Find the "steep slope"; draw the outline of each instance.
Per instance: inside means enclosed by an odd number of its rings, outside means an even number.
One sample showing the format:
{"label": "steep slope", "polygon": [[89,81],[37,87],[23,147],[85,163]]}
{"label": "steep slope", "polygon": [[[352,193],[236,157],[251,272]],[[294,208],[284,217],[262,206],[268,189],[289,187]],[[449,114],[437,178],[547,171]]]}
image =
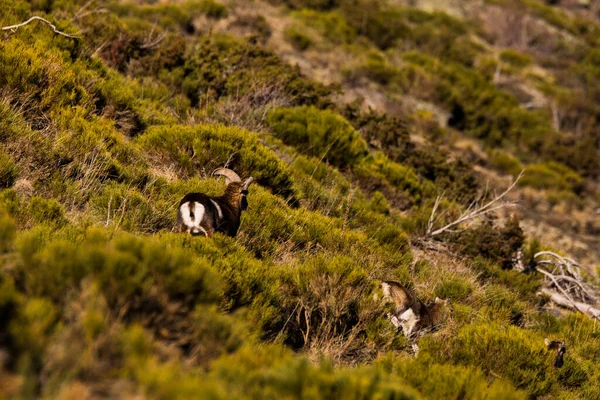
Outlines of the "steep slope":
{"label": "steep slope", "polygon": [[[537,56],[505,51],[492,59],[502,46],[486,35],[486,29],[443,14],[379,2],[290,1],[288,6],[205,0],[155,4],[0,0],[0,26],[11,26],[38,14],[56,25],[57,33],[41,20],[1,32],[0,47],[0,396],[11,398],[460,398],[599,397],[600,336],[595,322],[583,314],[557,311],[546,296],[537,296],[544,276],[512,270],[513,256],[521,248],[527,263],[540,248],[563,251],[554,243],[523,234],[517,218],[499,215],[487,222],[475,221],[431,240],[427,235],[432,209],[439,209],[435,228],[451,222],[485,191],[487,178],[503,190],[524,164],[534,173],[525,176],[518,194],[554,206],[564,218],[588,212],[595,203],[596,143],[583,146],[571,139],[593,140],[595,108],[574,108],[558,129],[553,129],[550,113],[523,108],[515,93],[500,87],[504,75],[520,77],[524,93],[542,93],[539,103],[548,106],[550,95],[531,82],[564,66],[539,66]],[[196,238],[174,232],[176,206],[185,193],[197,191],[218,195],[225,186],[210,173],[222,165],[256,178],[238,237]],[[382,301],[379,280],[395,279],[414,289],[423,303],[441,297],[453,303],[443,324],[418,340],[419,352],[386,318],[393,306]],[[543,338],[566,340],[568,347],[564,368],[554,368]],[[574,101],[574,91],[594,88],[554,82],[549,89]],[[584,79],[596,80],[593,63],[583,56],[573,67],[585,69]],[[588,51],[596,31],[577,32],[570,34]],[[374,12],[368,25],[358,28],[358,13]],[[532,18],[546,9],[527,1]],[[363,94],[373,110],[354,98]],[[535,206],[524,211],[533,221]],[[581,243],[595,244],[582,234]]]}

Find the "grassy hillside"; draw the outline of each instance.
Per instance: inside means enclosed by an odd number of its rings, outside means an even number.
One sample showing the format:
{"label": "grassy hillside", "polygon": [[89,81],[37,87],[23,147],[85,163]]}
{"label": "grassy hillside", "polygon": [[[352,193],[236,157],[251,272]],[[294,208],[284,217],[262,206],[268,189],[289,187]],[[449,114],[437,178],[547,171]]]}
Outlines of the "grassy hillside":
{"label": "grassy hillside", "polygon": [[[535,0],[488,1],[462,9],[430,10],[426,5],[374,0],[284,0],[250,4],[234,1],[112,2],[0,0],[0,27],[15,25],[37,15],[55,24],[57,32],[40,20],[0,33],[0,398],[215,398],[500,399],[600,397],[600,327],[587,316],[558,309],[540,291],[544,276],[512,269],[514,254],[522,248],[526,264],[540,248],[564,253],[576,247],[587,264],[586,280],[597,281],[599,177],[598,99],[600,27],[589,13],[549,6]],[[187,192],[221,193],[226,185],[210,173],[225,164],[243,177],[254,176],[238,237],[197,238],[174,232],[177,204]],[[426,302],[438,297],[452,301],[449,315],[439,329],[420,338],[416,357],[411,342],[386,318],[393,306],[381,301],[380,280],[400,280]],[[432,209],[437,208],[436,228],[453,221],[483,194],[505,189],[524,167],[526,172],[514,194],[522,199],[521,208],[504,210],[433,238],[427,236]],[[527,35],[514,38],[491,20],[497,15],[528,16]],[[566,340],[568,349],[562,369],[552,367],[554,354],[546,350],[544,338]],[[548,238],[549,228],[557,229],[573,248]]]}

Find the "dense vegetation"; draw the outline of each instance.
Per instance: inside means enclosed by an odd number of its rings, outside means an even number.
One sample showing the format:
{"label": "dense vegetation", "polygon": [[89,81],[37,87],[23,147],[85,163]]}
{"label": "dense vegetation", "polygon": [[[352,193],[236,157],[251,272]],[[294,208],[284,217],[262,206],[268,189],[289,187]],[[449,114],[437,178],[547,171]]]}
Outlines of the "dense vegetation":
{"label": "dense vegetation", "polygon": [[[517,52],[481,21],[465,21],[441,12],[430,13],[377,0],[274,0],[265,6],[291,21],[282,36],[297,51],[328,52],[342,46],[352,57],[337,84],[325,84],[307,77],[265,44],[273,32],[266,16],[240,13],[237,3],[197,0],[169,3],[0,0],[0,26],[10,26],[38,14],[75,39],[57,33],[39,20],[0,35],[0,398],[104,398],[139,396],[146,398],[401,398],[587,398],[600,398],[600,329],[584,315],[548,312],[549,299],[537,295],[542,277],[512,270],[512,256],[523,247],[525,261],[544,244],[524,234],[517,218],[500,218],[466,226],[430,241],[424,239],[435,198],[443,193],[437,225],[453,220],[487,188],[477,167],[515,176],[526,166],[529,172],[520,183],[553,199],[583,206],[598,200],[592,183],[600,175],[597,108],[600,73],[597,52],[590,49],[600,41],[600,27],[534,0],[488,2],[507,12],[525,12],[567,33],[576,45],[568,46],[560,40]],[[244,177],[255,176],[239,236],[205,239],[175,233],[176,206],[185,193],[196,191],[219,195],[225,186],[210,173],[224,164]],[[415,358],[410,341],[386,319],[392,305],[382,303],[378,280],[395,279],[415,289],[422,302],[439,297],[452,300],[451,314],[438,331],[420,337]],[[341,91],[366,83],[391,96],[413,97],[449,113],[447,127],[426,110],[389,112],[339,100]],[[493,82],[498,71],[534,84],[562,110],[558,125],[548,108],[525,109],[516,95]],[[457,157],[449,144],[457,134],[479,141],[487,156]],[[543,338],[566,339],[569,349],[562,369],[555,369]],[[231,32],[250,31],[248,36],[223,34],[216,27],[226,25]],[[508,47],[495,59],[493,47]]]}

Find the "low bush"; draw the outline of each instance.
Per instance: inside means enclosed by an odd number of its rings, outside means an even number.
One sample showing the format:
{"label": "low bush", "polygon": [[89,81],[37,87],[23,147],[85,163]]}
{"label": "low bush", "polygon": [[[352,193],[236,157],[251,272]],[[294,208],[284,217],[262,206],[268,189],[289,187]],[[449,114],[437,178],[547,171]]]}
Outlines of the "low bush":
{"label": "low bush", "polygon": [[293,12],[291,16],[300,21],[307,27],[314,29],[329,42],[336,45],[349,44],[353,42],[356,38],[356,33],[354,29],[350,27],[343,16],[336,12],[320,12],[308,9],[304,9],[297,12]]}
{"label": "low bush", "polygon": [[0,188],[4,189],[9,188],[14,184],[17,177],[17,167],[13,161],[4,153],[0,151]]}
{"label": "low bush", "polygon": [[313,45],[313,41],[303,30],[301,26],[295,25],[291,25],[284,30],[284,34],[286,38],[292,45],[296,49],[300,51],[304,51]]}
{"label": "low bush", "polygon": [[474,257],[479,256],[490,260],[508,269],[512,268],[513,258],[519,249],[523,246],[524,240],[524,234],[516,218],[511,218],[500,228],[494,226],[492,222],[483,223],[474,228],[468,229],[455,235],[453,240],[462,253]]}
{"label": "low bush", "polygon": [[366,79],[380,84],[386,86],[392,82],[399,73],[399,71],[393,66],[380,54],[376,52],[370,52],[366,57],[365,61],[342,71],[346,80],[352,84],[358,84],[361,80]]}
{"label": "low bush", "polygon": [[530,334],[512,326],[490,325],[474,325],[465,327],[460,330],[456,338],[452,340],[449,357],[449,361],[462,365],[475,365],[482,369],[487,376],[500,376],[510,382],[517,388],[527,390],[531,395],[539,396],[551,393],[556,382],[556,376],[552,372],[552,354],[546,350],[543,337]]}
{"label": "low bush", "polygon": [[507,173],[515,177],[524,169],[520,161],[509,153],[501,150],[494,149],[489,152],[490,160],[491,165],[502,172]]}
{"label": "low bush", "polygon": [[274,135],[285,143],[294,147],[300,152],[323,160],[327,160],[338,167],[347,167],[355,164],[367,155],[367,147],[365,142],[346,120],[334,112],[326,110],[321,111],[313,107],[298,107],[296,108],[281,108],[271,111],[267,118],[267,122]]}
{"label": "low bush", "polygon": [[273,152],[261,143],[256,134],[234,127],[226,127],[218,125],[205,125],[196,127],[182,126],[164,126],[151,128],[140,140],[140,144],[157,163],[169,166],[175,165],[181,177],[210,176],[215,169],[226,165],[244,179],[252,175],[259,184],[269,188],[275,193],[287,198],[292,198],[294,194],[290,173],[282,162]]}
{"label": "low bush", "polygon": [[66,220],[62,206],[54,199],[47,199],[35,196],[29,200],[29,204],[27,206],[27,213],[35,223],[58,227],[62,227],[66,222]]}
{"label": "low bush", "polygon": [[[474,194],[479,187],[479,180],[469,163],[461,159],[449,161],[449,155],[434,144],[417,147],[410,139],[411,132],[417,124],[412,120],[400,116],[392,117],[370,110],[366,112],[360,112],[358,102],[344,106],[343,113],[361,134],[364,139],[372,148],[382,151],[394,162],[411,167],[416,175],[432,182],[451,199],[465,203],[473,200]],[[427,132],[427,134],[434,134],[434,132]]]}
{"label": "low bush", "polygon": [[328,96],[332,91],[323,85],[307,79],[302,76],[299,70],[281,61],[277,55],[256,44],[226,36],[213,35],[201,38],[191,51],[183,66],[175,69],[173,76],[177,87],[189,97],[193,106],[222,97],[244,95],[253,85],[281,83],[283,92],[293,105],[315,105],[320,106],[329,104]]}
{"label": "low bush", "polygon": [[419,390],[427,398],[435,399],[458,398],[470,399],[481,398],[498,398],[527,399],[526,393],[515,389],[510,383],[500,379],[490,380],[477,368],[473,367],[434,363],[427,355],[421,355],[416,359],[401,358],[391,361],[385,360],[381,363],[387,368],[391,368],[392,376],[397,376]]}
{"label": "low bush", "polygon": [[533,59],[529,56],[518,52],[514,50],[509,49],[501,52],[499,58],[503,61],[507,63],[516,68],[523,68],[533,63]]}
{"label": "low bush", "polygon": [[[431,193],[433,188],[425,184],[422,185],[414,170],[401,164],[391,161],[382,152],[376,152],[355,167],[354,172],[363,188],[370,192],[377,190],[382,190],[391,191],[390,196],[394,195],[394,207],[406,208],[411,204],[419,204],[422,200],[424,195]],[[399,192],[404,192],[404,196],[399,196]]]}
{"label": "low bush", "polygon": [[562,164],[554,162],[534,164],[527,167],[524,175],[518,185],[533,187],[537,189],[543,189],[564,190],[579,193],[583,190],[583,178],[574,171]]}

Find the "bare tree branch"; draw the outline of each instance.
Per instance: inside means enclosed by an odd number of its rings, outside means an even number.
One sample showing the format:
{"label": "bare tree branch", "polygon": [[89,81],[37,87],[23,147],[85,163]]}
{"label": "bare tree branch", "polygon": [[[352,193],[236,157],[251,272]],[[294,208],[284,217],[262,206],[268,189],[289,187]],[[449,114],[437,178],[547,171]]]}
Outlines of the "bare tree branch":
{"label": "bare tree branch", "polygon": [[[564,307],[581,312],[590,317],[600,320],[600,309],[594,307],[600,297],[600,293],[593,287],[587,283],[581,273],[580,265],[572,259],[549,251],[543,251],[535,254],[534,259],[536,266],[536,270],[551,280],[546,287],[542,289],[542,293],[549,295],[551,300],[558,305]],[[538,267],[542,265],[552,269],[551,271]],[[537,260],[540,256],[545,258]]]}
{"label": "bare tree branch", "polygon": [[81,37],[77,36],[68,34],[57,29],[56,26],[47,20],[38,16],[34,16],[29,19],[19,24],[8,26],[3,27],[0,29],[10,31],[14,33],[17,29],[28,24],[34,20],[38,20],[43,22],[52,28],[54,33],[73,39],[78,39]]}
{"label": "bare tree branch", "polygon": [[439,206],[440,198],[436,199],[432,212],[429,219],[427,230],[425,237],[430,238],[445,232],[463,223],[485,215],[506,207],[514,205],[514,203],[500,201],[512,190],[523,175],[524,171],[523,170],[506,190],[483,205],[479,205],[479,201],[476,200],[470,204],[467,208],[457,219],[438,229],[433,230],[433,226],[435,221],[435,214]]}

